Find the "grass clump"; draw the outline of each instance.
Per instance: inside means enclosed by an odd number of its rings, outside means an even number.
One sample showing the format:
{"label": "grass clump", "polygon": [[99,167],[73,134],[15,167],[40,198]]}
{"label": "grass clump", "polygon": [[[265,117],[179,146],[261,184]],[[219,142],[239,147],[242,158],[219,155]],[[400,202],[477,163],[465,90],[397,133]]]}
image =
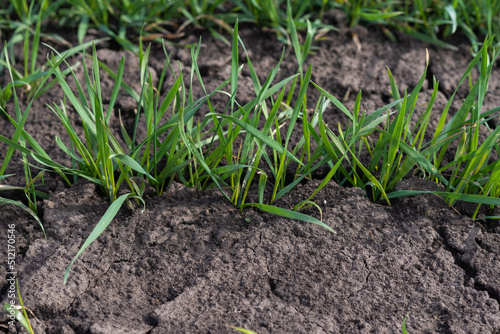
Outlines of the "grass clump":
{"label": "grass clump", "polygon": [[405,2],[360,0],[352,1],[296,1],[290,2],[283,0],[207,0],[185,1],[176,0],[167,2],[128,0],[100,0],[84,1],[80,0],[31,2],[15,0],[9,0],[5,9],[0,12],[0,26],[13,32],[12,43],[17,43],[21,41],[34,30],[36,35],[37,29],[30,28],[34,23],[39,24],[40,20],[49,20],[62,27],[77,28],[78,42],[82,43],[89,29],[95,27],[113,39],[124,48],[135,52],[139,51],[135,39],[143,29],[146,39],[161,42],[162,38],[174,39],[183,36],[188,25],[201,26],[207,28],[216,37],[230,44],[221,32],[231,33],[231,28],[237,19],[241,22],[252,22],[261,27],[275,31],[279,39],[290,44],[291,32],[288,28],[291,20],[300,30],[307,31],[309,21],[313,29],[320,30],[324,33],[336,29],[322,21],[325,11],[334,8],[345,10],[350,27],[360,24],[379,24],[388,37],[395,40],[392,30],[399,30],[411,36],[444,47],[455,48],[450,44],[442,40],[460,30],[466,35],[476,52],[480,47],[482,36],[499,35],[500,4],[490,0],[470,0],[448,1],[450,0]]}
{"label": "grass clump", "polygon": [[332,3],[335,7],[343,9],[346,13],[349,23],[351,27],[360,23],[378,24],[383,27],[384,33],[391,39],[396,39],[388,28],[396,29],[415,38],[446,48],[457,49],[453,45],[442,41],[459,30],[469,39],[474,52],[478,51],[481,46],[481,41],[484,36],[497,36],[494,43],[498,46],[500,33],[500,5],[497,1],[483,0],[433,1],[425,1],[421,0],[410,2],[355,0],[357,1],[341,1]]}
{"label": "grass clump", "polygon": [[[71,266],[78,257],[107,227],[125,202],[131,198],[143,203],[146,186],[151,186],[159,196],[175,180],[201,191],[215,187],[239,209],[251,206],[276,215],[317,224],[329,230],[334,231],[322,221],[297,211],[306,207],[317,206],[313,201],[315,195],[332,179],[340,184],[361,187],[373,201],[383,200],[389,205],[391,199],[426,192],[418,190],[394,190],[397,183],[418,169],[445,189],[434,193],[443,196],[452,205],[461,200],[478,203],[474,218],[478,215],[480,205],[500,205],[500,168],[495,157],[498,152],[497,140],[499,128],[490,129],[486,140],[479,142],[479,128],[488,126],[488,120],[496,116],[498,108],[482,112],[482,106],[495,60],[498,56],[493,37],[487,38],[462,77],[459,86],[468,78],[475,67],[479,68],[479,79],[471,85],[470,92],[457,113],[447,122],[447,116],[456,91],[441,112],[441,119],[431,141],[424,142],[439,83],[434,79],[432,97],[413,128],[410,122],[417,108],[417,99],[427,76],[428,54],[426,58],[426,70],[411,92],[400,92],[392,73],[388,71],[394,102],[370,113],[361,110],[361,91],[357,97],[352,112],[331,94],[311,81],[312,66],[304,67],[316,29],[311,21],[305,20],[306,34],[304,42],[300,45],[292,2],[286,4],[288,34],[299,66],[295,74],[274,84],[283,56],[264,81],[260,81],[247,53],[246,58],[256,97],[244,105],[238,102],[238,76],[242,69],[239,63],[239,45],[246,53],[246,47],[238,36],[238,20],[232,32],[231,76],[210,93],[206,90],[197,62],[200,51],[200,43],[191,48],[192,63],[187,86],[182,68],[177,76],[167,53],[160,81],[156,84],[148,70],[149,47],[144,50],[141,37],[137,48],[140,64],[141,90],[135,93],[123,80],[126,60],[122,58],[115,74],[97,59],[96,45],[92,44],[92,54],[82,56],[83,82],[66,62],[67,57],[86,45],[49,57],[47,63],[48,70],[37,72],[40,83],[23,113],[19,106],[15,87],[21,82],[14,77],[7,51],[3,52],[11,78],[10,88],[15,100],[15,117],[4,112],[16,128],[12,140],[0,135],[0,140],[10,146],[0,170],[0,178],[6,178],[5,172],[14,151],[19,150],[23,157],[30,210],[35,213],[37,196],[31,171],[33,160],[46,169],[56,172],[70,185],[79,178],[85,178],[97,184],[112,204],[89,236],[66,270],[64,278],[66,283]],[[53,75],[64,93],[64,100],[49,106],[64,125],[69,141],[56,137],[56,143],[72,162],[71,168],[53,160],[24,129],[31,105]],[[317,169],[328,165],[329,172],[315,191],[292,210],[272,205],[301,182],[310,178]],[[120,138],[109,123],[120,91],[125,91],[137,101],[138,107],[131,134],[120,121]],[[98,1],[84,4],[74,0],[73,5],[87,11],[97,8],[100,16],[81,19],[112,22],[108,15],[116,10],[107,3]],[[334,131],[325,123],[323,115],[332,104],[342,111],[348,119],[348,125]],[[107,108],[103,98],[100,74],[103,70],[114,78],[114,85]],[[321,95],[311,114],[307,92],[314,87]],[[162,100],[160,96],[167,71],[175,78]],[[457,144],[454,161],[442,163],[453,141]],[[70,110],[75,110],[82,125],[78,130],[68,117]],[[196,78],[205,95],[195,100],[193,89]],[[226,98],[227,104],[221,105],[212,103],[214,95]],[[145,124],[145,138],[138,138],[140,120]],[[68,75],[72,77],[76,86],[76,93],[70,88]],[[361,162],[364,151],[368,152],[371,162]],[[301,134],[298,139],[294,137],[298,129]]]}
{"label": "grass clump", "polygon": [[[55,140],[60,149],[70,157],[72,164],[70,168],[53,160],[23,129],[30,106],[23,115],[17,107],[17,120],[10,118],[17,131],[12,139],[0,137],[2,141],[10,146],[9,151],[20,150],[26,160],[27,173],[31,173],[28,158],[57,173],[70,185],[79,178],[85,178],[97,184],[112,204],[98,223],[68,267],[64,278],[66,282],[71,266],[80,254],[104,231],[126,200],[133,198],[141,202],[147,184],[155,189],[158,195],[175,179],[200,190],[216,187],[237,207],[253,206],[274,214],[318,224],[332,231],[330,227],[313,217],[265,203],[264,192],[269,177],[260,166],[261,158],[266,161],[274,179],[274,189],[270,203],[289,191],[291,187],[284,188],[286,166],[292,161],[304,165],[296,156],[297,149],[291,152],[288,148],[292,133],[305,105],[305,97],[312,67],[303,75],[297,74],[272,85],[280,65],[274,68],[262,87],[253,68],[251,70],[257,97],[243,107],[236,101],[238,73],[242,70],[238,63],[238,51],[239,41],[236,23],[233,36],[233,58],[231,76],[211,93],[206,92],[197,63],[201,45],[193,46],[189,90],[185,85],[182,70],[176,77],[166,53],[165,67],[158,87],[154,86],[151,75],[147,71],[149,47],[144,51],[140,43],[141,92],[135,94],[122,80],[126,61],[122,58],[115,74],[97,60],[96,46],[92,45],[92,55],[88,57],[84,54],[82,59],[83,85],[69,64],[66,72],[61,70],[67,55],[53,55],[47,60],[51,70],[42,78],[46,81],[53,74],[65,95],[65,100],[49,106],[64,125],[70,145],[57,136]],[[121,124],[121,138],[116,137],[109,123],[116,100],[122,87],[136,99],[139,106],[131,135]],[[300,76],[299,97],[294,107],[288,106],[279,114],[285,92],[285,85]],[[115,83],[106,109],[102,94],[100,73],[102,69],[113,75]],[[214,93],[229,96],[229,102],[225,108],[229,113],[218,111],[210,101]],[[167,68],[176,80],[161,103],[159,96]],[[257,202],[247,203],[247,197],[255,175],[259,175]],[[195,100],[192,89],[195,76],[205,92],[205,96]],[[137,138],[137,129],[140,117],[146,121],[146,138]],[[69,118],[70,108],[75,111],[82,125],[81,131],[77,129]],[[76,95],[70,87],[68,75],[72,77],[76,85]],[[201,108],[208,108],[209,113],[198,121]],[[289,125],[286,135],[282,134],[280,128],[285,122]],[[260,121],[264,121],[264,129],[258,129]],[[7,158],[4,162],[4,171],[8,163]]]}
{"label": "grass clump", "polygon": [[[439,193],[446,198],[450,205],[454,205],[458,199],[479,204],[473,215],[476,219],[481,205],[489,205],[491,209],[496,205],[500,204],[499,198],[498,151],[498,136],[500,127],[490,128],[488,121],[498,117],[499,107],[482,112],[483,103],[494,64],[499,54],[499,50],[493,47],[494,40],[491,36],[485,40],[482,47],[472,61],[462,77],[457,88],[443,111],[437,128],[431,142],[420,150],[416,158],[425,163],[427,167],[420,165],[421,168],[444,187],[444,191]],[[460,86],[469,76],[476,65],[480,76],[474,84],[470,81],[470,91],[459,110],[446,123],[446,117],[452,102]],[[453,140],[457,146],[453,160],[447,163],[442,162]],[[480,143],[479,134],[481,129],[487,133],[487,137]],[[406,152],[412,152],[405,146],[401,147]]]}
{"label": "grass clump", "polygon": [[[394,102],[368,115],[359,111],[361,93],[357,97],[354,109],[352,113],[338,100],[319,86],[315,85],[320,92],[349,117],[349,125],[344,130],[339,125],[338,136],[320,120],[319,130],[325,149],[335,166],[325,180],[335,177],[336,182],[364,188],[371,199],[375,201],[381,199],[390,204],[390,199],[405,196],[431,192],[443,196],[451,206],[460,200],[479,204],[473,215],[476,219],[481,205],[488,205],[491,209],[500,202],[497,156],[498,152],[498,134],[500,127],[490,128],[487,121],[498,117],[499,107],[482,112],[482,107],[492,70],[500,51],[493,47],[495,40],[491,37],[485,40],[483,46],[474,58],[463,75],[455,91],[442,111],[439,123],[430,141],[424,142],[431,113],[435,109],[434,104],[439,84],[434,78],[432,95],[424,111],[412,127],[410,122],[417,108],[417,100],[426,76],[426,70],[411,93],[405,91],[402,97],[390,70],[388,71]],[[424,175],[441,186],[443,191],[393,190],[400,181],[416,171],[422,171]],[[457,112],[447,121],[448,112],[459,87],[471,74],[474,68],[478,69],[479,77],[475,83],[470,82],[470,91]],[[367,150],[371,160],[368,164],[361,163],[362,150]],[[449,152],[454,152],[454,160],[444,163],[443,159]],[[481,143],[479,139],[479,130],[489,133]],[[349,165],[348,170],[339,163],[344,159]],[[430,58],[426,55],[426,69]],[[376,141],[370,139],[378,133]],[[382,128],[377,125],[386,122]],[[451,146],[452,142],[456,145],[456,149]]]}

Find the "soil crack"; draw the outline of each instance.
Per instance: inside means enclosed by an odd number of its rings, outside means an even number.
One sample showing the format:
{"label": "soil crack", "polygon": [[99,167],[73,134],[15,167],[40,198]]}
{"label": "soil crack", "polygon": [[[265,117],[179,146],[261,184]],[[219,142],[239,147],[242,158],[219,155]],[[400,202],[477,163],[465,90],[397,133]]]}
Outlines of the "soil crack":
{"label": "soil crack", "polygon": [[366,259],[363,259],[363,264],[364,262],[365,267],[368,271],[368,273],[365,278],[365,281],[361,289],[356,292],[358,294],[364,290],[365,290],[366,287],[368,283],[368,280],[372,272],[371,271],[368,264]]}
{"label": "soil crack", "polygon": [[361,287],[353,292],[354,293],[351,293],[347,299],[349,299],[360,293],[365,290],[368,283],[368,280],[371,274],[371,271],[367,262],[367,259],[362,259],[362,263],[364,264],[364,267],[368,272],[364,278],[364,282],[363,282]]}
{"label": "soil crack", "polygon": [[[478,270],[471,265],[469,261],[473,258],[475,253],[479,247],[476,242],[475,239],[480,229],[478,226],[475,226],[464,241],[465,246],[465,250],[460,250],[456,248],[449,243],[445,229],[445,227],[434,228],[443,240],[444,249],[451,253],[454,259],[455,264],[464,270],[465,274],[464,282],[464,286],[468,285],[474,288],[475,290],[487,292],[489,298],[496,300],[500,306],[500,296],[492,286],[478,282],[477,278],[478,274]],[[467,284],[472,280],[473,280],[473,284]]]}
{"label": "soil crack", "polygon": [[75,295],[75,297],[73,297],[68,307],[64,312],[65,313],[69,313],[71,309],[72,311],[74,308],[74,304],[80,296],[85,295],[87,295],[89,288],[90,290],[91,283],[91,279],[87,280],[87,283],[85,288],[81,294]]}

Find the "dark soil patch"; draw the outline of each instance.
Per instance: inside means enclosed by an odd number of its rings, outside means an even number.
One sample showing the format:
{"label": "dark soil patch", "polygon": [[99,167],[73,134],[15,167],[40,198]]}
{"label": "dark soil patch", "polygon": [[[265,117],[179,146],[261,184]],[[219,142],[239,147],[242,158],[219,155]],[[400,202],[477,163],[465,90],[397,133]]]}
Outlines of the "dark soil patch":
{"label": "dark soil patch", "polygon": [[[316,200],[322,207],[323,221],[338,232],[333,234],[315,225],[295,222],[253,210],[236,210],[216,191],[197,192],[175,183],[161,196],[147,199],[145,212],[137,208],[124,207],[105,233],[74,263],[67,286],[62,283],[64,270],[109,205],[92,184],[81,180],[67,190],[55,176],[47,175],[45,188],[52,196],[41,204],[47,241],[29,215],[15,206],[3,206],[0,215],[3,229],[1,239],[6,260],[7,224],[15,224],[17,255],[16,269],[24,302],[36,316],[31,320],[36,333],[237,333],[227,325],[246,328],[261,333],[400,333],[404,316],[409,312],[408,333],[500,333],[500,229],[496,223],[481,224],[450,208],[438,197],[430,195],[395,200],[392,207],[371,203],[361,189],[341,187],[332,182],[317,195]],[[398,45],[389,41],[375,28],[345,29],[341,15],[332,11],[328,19],[342,30],[332,34],[307,61],[314,64],[313,80],[340,99],[348,95],[346,105],[352,106],[358,90],[363,89],[363,108],[370,111],[384,106],[390,99],[390,87],[385,66],[390,68],[400,86],[412,88],[423,73],[426,47],[430,50],[430,71],[441,83],[431,127],[437,124],[439,114],[470,60],[466,41],[460,45],[460,53],[442,50],[402,36]],[[59,162],[69,165],[69,161],[55,144],[54,136],[64,134],[64,128],[46,106],[62,98],[61,90],[54,88],[35,102],[25,129]],[[204,33],[200,65],[208,91],[230,76],[230,48]],[[241,26],[240,31],[258,73],[265,76],[277,62],[282,50],[273,37],[255,28]],[[321,181],[314,180],[302,185],[276,204],[288,209],[312,193]],[[489,109],[499,104],[500,89],[499,76],[494,75],[484,107]],[[128,53],[125,81],[137,87],[138,62]],[[181,62],[186,69],[190,66],[190,51],[181,47],[169,47],[173,60]],[[283,78],[295,73],[296,65],[291,48],[287,48],[285,60],[279,75]],[[124,53],[101,48],[99,56],[113,68]],[[163,50],[153,48],[150,67],[158,75],[164,60]],[[433,187],[431,183],[413,177],[399,184],[400,189]],[[254,95],[249,73],[244,70],[239,84],[248,88],[248,96],[237,96],[244,104]],[[23,184],[22,164],[16,158],[7,172],[18,174],[10,183]],[[325,115],[328,124],[346,123],[343,114],[332,108]],[[0,118],[1,133],[10,138],[15,130],[5,118]],[[124,95],[117,108],[132,113],[135,105]],[[2,284],[2,300],[6,300],[9,284],[5,280]],[[193,35],[180,42],[186,44],[197,42],[199,37]],[[422,104],[431,96],[428,90],[420,95]],[[2,277],[8,277],[5,262],[0,268]],[[23,195],[12,191],[9,197],[21,199]],[[7,325],[7,316],[3,312],[0,323]],[[360,39],[360,46],[353,42],[353,33]],[[20,328],[10,327],[10,333],[22,332]],[[1,145],[0,156],[5,156],[6,147]],[[319,218],[319,212],[305,212]],[[459,99],[467,92],[460,90]]]}

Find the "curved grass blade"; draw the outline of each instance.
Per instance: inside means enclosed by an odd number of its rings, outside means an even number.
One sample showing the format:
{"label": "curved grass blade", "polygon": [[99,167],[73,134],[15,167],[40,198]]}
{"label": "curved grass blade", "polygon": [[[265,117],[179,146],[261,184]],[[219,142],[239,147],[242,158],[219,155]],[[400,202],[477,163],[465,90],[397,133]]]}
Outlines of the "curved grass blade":
{"label": "curved grass blade", "polygon": [[23,308],[21,306],[13,305],[7,302],[5,302],[3,306],[3,308],[6,312],[11,313],[9,312],[13,311],[15,317],[19,322],[29,333],[33,333],[32,331],[30,332],[29,330],[30,326],[29,326],[27,321],[23,314],[23,313],[19,310]]}
{"label": "curved grass blade", "polygon": [[352,158],[356,163],[359,168],[363,171],[363,173],[373,184],[381,193],[381,197],[383,197],[386,201],[388,205],[391,205],[389,198],[385,191],[385,189],[380,182],[376,179],[374,175],[371,174],[369,170],[365,168],[362,164],[352,152]]}
{"label": "curved grass blade", "polygon": [[[281,154],[285,153],[285,149],[278,142],[271,138],[265,135],[259,130],[248,123],[234,117],[227,115],[215,113],[210,113],[206,116],[216,115],[215,116],[226,118],[230,120],[248,132],[267,145]],[[290,152],[286,151],[287,156],[302,166],[304,164]]]}
{"label": "curved grass blade", "polygon": [[435,45],[439,47],[446,48],[457,52],[458,48],[452,44],[443,41],[436,38],[434,38],[426,34],[411,30],[412,29],[398,27],[398,29],[402,30],[402,31],[410,36],[420,40],[424,42],[429,43]]}
{"label": "curved grass blade", "polygon": [[338,99],[328,92],[315,83],[311,81],[312,84],[329,100],[346,115],[348,116],[351,121],[356,121],[351,113]]}
{"label": "curved grass blade", "polygon": [[408,312],[405,316],[405,317],[402,323],[402,333],[404,334],[408,334],[407,330],[406,329],[406,321],[408,317],[409,313]]}
{"label": "curved grass blade", "polygon": [[127,155],[123,154],[114,154],[109,157],[111,158],[115,158],[122,162],[123,164],[132,169],[149,177],[154,183],[158,184],[158,181],[151,175],[145,170],[141,167],[141,165],[134,160],[134,159]]}
{"label": "curved grass blade", "polygon": [[316,203],[314,201],[308,200],[303,200],[295,205],[294,207],[294,211],[298,211],[304,209],[306,209],[312,206],[316,207],[318,210],[320,214],[320,218],[322,219],[322,210],[320,206]]}
{"label": "curved grass blade", "polygon": [[77,157],[72,151],[68,149],[64,143],[62,141],[59,136],[56,135],[55,138],[56,143],[59,147],[60,148],[74,160],[80,163],[84,163],[84,160],[80,158]]}
{"label": "curved grass blade", "polygon": [[[17,124],[14,125],[16,129],[12,138],[12,141],[16,143],[20,140],[20,138],[24,131],[24,125],[32,105],[34,101],[35,97],[31,99],[28,105],[22,114],[21,111],[15,88],[15,85],[12,85],[12,89],[14,97],[15,107],[16,112]],[[14,148],[9,147],[5,155],[4,160],[0,168],[0,175],[4,174],[7,167],[14,152]],[[12,71],[13,68],[10,63],[9,58],[6,51],[5,56],[9,74],[12,82],[14,82]],[[36,96],[42,87],[51,75],[53,71],[50,71],[44,78],[40,84],[35,95]],[[12,118],[5,112],[5,115],[14,123]],[[7,44],[5,41],[4,49],[7,49]]]}
{"label": "curved grass blade", "polygon": [[336,234],[336,232],[327,225],[319,220],[315,218],[301,213],[270,205],[255,203],[248,203],[243,205],[243,207],[253,206],[263,211],[276,215],[283,217],[302,221],[316,224],[327,229],[328,230]]}
{"label": "curved grass blade", "polygon": [[[283,188],[277,193],[275,199],[279,199],[280,198],[289,192],[298,184],[311,173],[315,171],[317,169],[330,161],[331,161],[330,157],[325,157],[318,163],[314,166],[312,168],[308,169],[308,173],[304,173],[295,179],[294,181]],[[327,180],[329,181],[333,176],[337,169],[335,167],[333,173],[331,173],[331,177]],[[337,163],[336,166],[338,167],[341,163]],[[341,162],[342,160],[343,159],[338,160]]]}
{"label": "curved grass blade", "polygon": [[[45,240],[46,236],[43,224],[42,223],[38,216],[28,207],[21,202],[20,201],[16,201],[6,198],[0,197],[0,205],[5,204],[11,204],[20,207],[30,214],[39,224],[41,228],[44,235]],[[23,188],[18,188],[21,189],[25,189]]]}

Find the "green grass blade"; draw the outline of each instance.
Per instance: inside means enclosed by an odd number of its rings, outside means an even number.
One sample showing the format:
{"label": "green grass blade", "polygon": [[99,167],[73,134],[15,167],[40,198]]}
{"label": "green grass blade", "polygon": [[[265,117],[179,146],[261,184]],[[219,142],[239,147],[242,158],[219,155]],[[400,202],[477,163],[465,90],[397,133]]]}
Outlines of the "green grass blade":
{"label": "green grass blade", "polygon": [[407,330],[406,329],[406,322],[409,314],[408,312],[405,316],[404,320],[403,318],[402,327],[402,333],[404,334],[408,334]]}
{"label": "green grass blade", "polygon": [[[273,149],[281,154],[283,154],[285,151],[284,147],[279,144],[278,142],[264,134],[259,130],[251,125],[237,118],[228,115],[213,113],[211,113],[206,116],[213,115],[228,119],[235,123],[242,128]],[[286,151],[287,156],[291,159],[298,163],[298,164],[303,165],[303,163],[290,152]]]}
{"label": "green grass blade", "polygon": [[158,184],[158,181],[151,175],[145,170],[143,169],[139,163],[138,163],[133,159],[131,157],[124,154],[114,154],[109,157],[110,159],[115,158],[121,162],[128,167],[138,172],[147,176],[152,180],[154,184]]}
{"label": "green grass blade", "polygon": [[302,82],[293,112],[290,120],[285,143],[285,150],[288,146],[289,141],[294,130],[295,124],[298,118],[299,113],[303,106],[303,102],[306,97],[306,93],[312,72],[312,65],[310,65],[305,75],[303,82]]}
{"label": "green grass blade", "polygon": [[238,66],[238,45],[239,47],[238,38],[238,20],[236,20],[233,31],[232,53],[231,62],[231,114],[233,111],[237,88],[238,76],[239,71]]}
{"label": "green grass blade", "polygon": [[395,159],[398,152],[401,141],[404,126],[405,114],[407,103],[407,95],[406,90],[401,107],[397,115],[396,121],[391,124],[389,131],[391,135],[389,142],[389,147],[387,152],[384,156],[383,164],[381,172],[382,186],[384,190],[391,176],[391,172],[395,166],[392,165],[397,163]]}
{"label": "green grass blade", "polygon": [[22,298],[19,287],[19,283],[17,279],[16,280],[16,288],[19,301],[22,311],[25,320],[28,326],[26,327],[24,323],[23,325],[30,334],[34,334],[31,324],[29,320],[28,313],[27,315],[26,309],[22,300]]}
{"label": "green grass blade", "polygon": [[357,167],[358,167],[362,170],[364,175],[370,180],[381,193],[381,195],[386,201],[388,205],[391,205],[388,197],[386,193],[385,188],[370,172],[369,170],[364,167],[354,154],[352,154],[352,158],[355,162]]}
{"label": "green grass blade", "polygon": [[78,42],[81,44],[83,43],[84,38],[87,34],[88,29],[89,25],[89,16],[87,15],[83,15],[80,20],[77,31]]}
{"label": "green grass blade", "polygon": [[451,34],[453,34],[456,32],[458,24],[457,23],[457,13],[453,5],[451,4],[450,4],[445,7],[445,10],[448,14],[452,23],[452,29]]}
{"label": "green grass blade", "polygon": [[302,74],[302,66],[304,62],[304,58],[303,60],[302,55],[300,44],[298,38],[297,32],[293,17],[292,15],[291,2],[290,0],[287,0],[287,13],[289,28],[291,36],[292,44],[298,64],[300,73]]}
{"label": "green grass blade", "polygon": [[164,100],[160,106],[158,113],[157,122],[159,123],[160,122],[169,106],[177,94],[180,86],[181,84],[182,76],[179,76],[176,80],[173,86],[172,86]]}
{"label": "green grass blade", "polygon": [[[52,69],[43,79],[38,88],[34,96],[30,101],[24,112],[21,116],[21,112],[14,84],[12,87],[14,97],[17,122],[14,120],[6,113],[5,114],[10,120],[12,122],[16,129],[12,138],[12,141],[16,143],[20,140],[22,134],[24,139],[24,125],[27,119],[30,110],[36,96],[45,82],[49,79],[53,72]],[[9,147],[5,155],[4,160],[0,169],[0,176],[4,174],[7,167],[14,152],[14,148]],[[12,71],[12,67],[10,63],[8,54],[5,52],[6,61],[8,69],[9,74],[12,82],[14,81]],[[4,44],[4,49],[7,49],[7,43]],[[30,144],[33,148],[33,142],[30,142]],[[39,146],[36,142],[34,145]]]}
{"label": "green grass blade", "polygon": [[[39,224],[41,228],[45,238],[46,238],[44,227],[41,221],[37,215],[29,208],[21,202],[20,201],[16,201],[6,198],[0,197],[0,205],[6,204],[10,204],[15,205],[23,209],[33,217]],[[6,190],[4,189],[0,189],[1,190]],[[25,188],[21,188],[19,189],[23,189]],[[13,189],[15,188],[10,188]]]}
{"label": "green grass blade", "polygon": [[230,328],[240,332],[244,334],[259,334],[255,332],[253,332],[253,331],[242,328],[237,327],[229,326]]}
{"label": "green grass blade", "polygon": [[[305,178],[311,173],[331,160],[329,157],[325,157],[327,158],[324,158],[317,164],[313,167],[308,170],[308,173],[304,173],[295,179],[294,181],[283,188],[276,194],[275,199],[279,199],[280,198],[289,192]],[[337,168],[334,168],[332,173],[327,182],[332,178],[337,169]],[[343,159],[338,160],[341,162],[342,160]],[[325,184],[323,186],[327,184],[325,182]],[[327,178],[326,176],[325,179]]]}
{"label": "green grass blade", "polygon": [[68,149],[64,143],[60,138],[59,136],[55,136],[55,140],[57,145],[67,154],[75,161],[76,161],[79,163],[84,163],[84,160],[76,156],[72,151]]}
{"label": "green grass blade", "polygon": [[40,7],[40,10],[37,16],[37,20],[34,33],[32,44],[31,55],[30,66],[30,70],[29,74],[33,74],[35,72],[36,68],[36,58],[38,54],[38,50],[40,42],[41,24],[43,15],[43,9],[45,6],[47,2],[47,0],[43,0]]}
{"label": "green grass blade", "polygon": [[264,193],[267,180],[267,176],[265,173],[261,173],[259,174],[258,191],[258,202],[259,204],[263,204],[264,198]]}
{"label": "green grass blade", "polygon": [[315,83],[311,81],[312,84],[329,100],[338,108],[347,115],[350,120],[354,122],[354,118],[350,111],[335,97],[331,94],[319,86]]}
{"label": "green grass blade", "polygon": [[449,49],[455,51],[459,50],[458,49],[458,48],[452,44],[445,42],[434,37],[432,37],[427,34],[421,33],[417,31],[403,28],[399,30],[401,30],[405,33],[412,37],[413,37],[427,43],[435,45],[439,47]]}
{"label": "green grass blade", "polygon": [[[121,81],[121,88],[128,94],[137,102],[141,101],[140,100],[140,97],[128,84],[123,81]],[[99,65],[101,69],[102,69],[107,73],[115,80],[117,80],[117,74],[102,62],[98,61]]]}
{"label": "green grass blade", "polygon": [[11,313],[9,312],[14,312],[14,315],[17,321],[30,333],[29,330],[30,326],[29,326],[27,321],[23,314],[24,313],[18,309],[22,308],[15,305],[13,305],[9,304],[11,303],[5,302],[3,306],[3,308],[6,312]]}
{"label": "green grass blade", "polygon": [[124,57],[122,57],[118,68],[117,73],[115,80],[114,86],[110,100],[106,117],[106,124],[108,124],[110,118],[113,112],[113,108],[120,89],[124,71]]}
{"label": "green grass blade", "polygon": [[90,117],[87,111],[83,107],[79,100],[76,97],[66,81],[59,68],[58,69],[59,64],[56,63],[54,58],[53,60],[49,62],[59,82],[62,89],[66,96],[81,118],[84,124],[90,132],[92,136],[96,136],[96,129],[94,121]]}
{"label": "green grass blade", "polygon": [[386,12],[388,13],[380,12],[376,12],[372,13],[368,12],[361,12],[360,17],[369,21],[373,21],[384,20],[404,14],[403,12]]}
{"label": "green grass blade", "polygon": [[305,222],[313,223],[325,228],[331,232],[337,233],[327,225],[319,220],[313,217],[297,212],[277,207],[270,205],[255,203],[248,203],[243,205],[243,207],[248,207],[250,206],[255,207],[265,212],[266,212],[283,217],[297,220]]}

